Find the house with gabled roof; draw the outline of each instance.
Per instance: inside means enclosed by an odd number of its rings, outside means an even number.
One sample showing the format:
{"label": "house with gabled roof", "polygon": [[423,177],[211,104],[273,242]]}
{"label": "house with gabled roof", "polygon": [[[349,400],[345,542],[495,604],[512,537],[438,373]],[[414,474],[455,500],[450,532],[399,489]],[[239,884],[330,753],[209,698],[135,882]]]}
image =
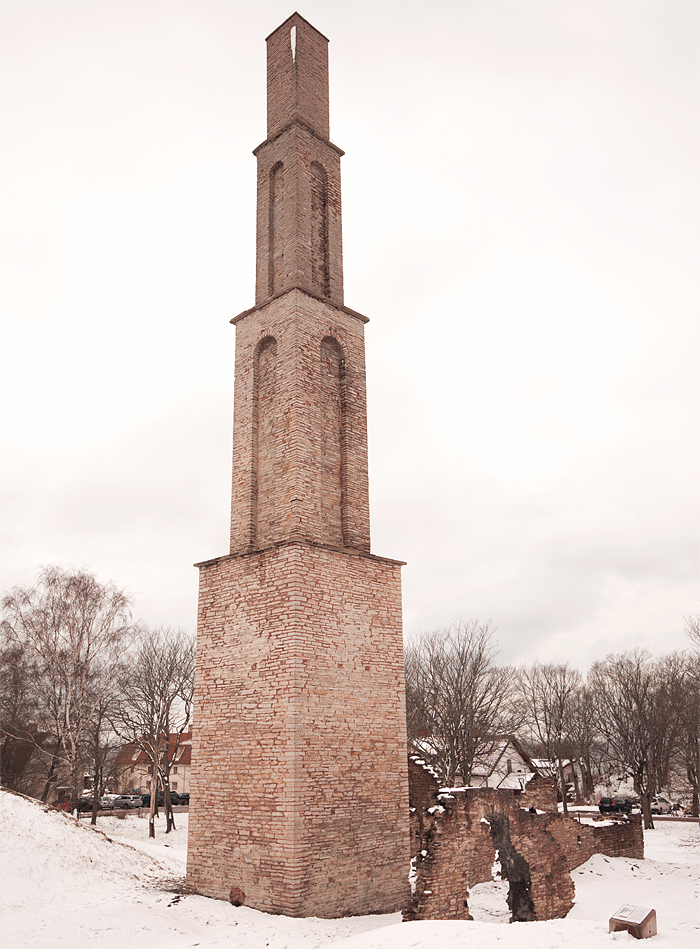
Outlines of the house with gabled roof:
{"label": "house with gabled roof", "polygon": [[[135,743],[129,743],[122,746],[118,754],[116,772],[119,792],[125,794],[150,792],[153,780],[151,763],[146,753]],[[170,770],[170,789],[179,793],[189,793],[190,787],[191,754],[192,746],[192,731],[182,733]],[[170,739],[171,748],[178,742],[178,735],[171,732]]]}
{"label": "house with gabled roof", "polygon": [[535,764],[514,735],[502,735],[493,737],[488,748],[477,755],[474,761],[470,783],[472,787],[484,787],[517,790],[524,790],[528,782],[539,772]]}

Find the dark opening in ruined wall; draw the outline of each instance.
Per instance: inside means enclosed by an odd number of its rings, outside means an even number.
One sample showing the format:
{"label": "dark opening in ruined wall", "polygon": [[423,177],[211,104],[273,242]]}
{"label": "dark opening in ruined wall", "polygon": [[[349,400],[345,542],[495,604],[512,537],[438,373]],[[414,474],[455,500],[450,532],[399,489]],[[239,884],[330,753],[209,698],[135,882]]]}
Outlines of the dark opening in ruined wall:
{"label": "dark opening in ruined wall", "polygon": [[510,838],[509,819],[503,814],[491,813],[485,816],[490,826],[490,833],[500,861],[502,877],[509,882],[508,905],[511,911],[511,921],[532,921],[537,919],[531,895],[531,878],[529,864],[515,849]]}

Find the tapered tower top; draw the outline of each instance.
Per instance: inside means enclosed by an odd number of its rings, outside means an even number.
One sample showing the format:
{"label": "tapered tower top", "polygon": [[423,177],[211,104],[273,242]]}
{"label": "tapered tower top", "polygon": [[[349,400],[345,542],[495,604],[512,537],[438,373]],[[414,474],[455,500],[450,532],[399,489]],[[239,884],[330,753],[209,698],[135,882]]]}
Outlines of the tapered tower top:
{"label": "tapered tower top", "polygon": [[267,37],[267,139],[273,138],[295,121],[300,121],[323,139],[329,139],[329,89],[328,66],[328,39],[296,12]]}
{"label": "tapered tower top", "polygon": [[342,235],[340,179],[340,159],[344,152],[329,140],[329,106],[328,39],[295,12],[267,38],[267,138],[254,151],[258,161],[258,181],[256,277],[256,305],[261,305],[278,295],[296,287],[343,306]]}

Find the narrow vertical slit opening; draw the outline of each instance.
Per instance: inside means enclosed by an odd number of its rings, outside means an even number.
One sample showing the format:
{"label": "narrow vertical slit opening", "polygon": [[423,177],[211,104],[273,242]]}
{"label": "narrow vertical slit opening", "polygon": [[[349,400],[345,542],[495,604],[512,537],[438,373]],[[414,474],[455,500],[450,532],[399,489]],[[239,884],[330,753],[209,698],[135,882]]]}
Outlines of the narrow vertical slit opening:
{"label": "narrow vertical slit opening", "polygon": [[292,58],[293,63],[295,63],[296,55],[296,38],[297,30],[296,26],[293,26],[290,31],[290,42],[291,46]]}
{"label": "narrow vertical slit opening", "polygon": [[281,214],[283,182],[283,166],[282,162],[277,162],[270,171],[268,189],[269,208],[268,219],[268,291],[271,296],[280,287],[283,259],[283,250],[282,241],[278,239],[277,231]]}
{"label": "narrow vertical slit opening", "polygon": [[311,247],[312,255],[311,268],[312,285],[326,297],[330,297],[329,246],[328,221],[328,179],[326,171],[320,163],[314,161],[311,165],[310,185],[311,189]]}

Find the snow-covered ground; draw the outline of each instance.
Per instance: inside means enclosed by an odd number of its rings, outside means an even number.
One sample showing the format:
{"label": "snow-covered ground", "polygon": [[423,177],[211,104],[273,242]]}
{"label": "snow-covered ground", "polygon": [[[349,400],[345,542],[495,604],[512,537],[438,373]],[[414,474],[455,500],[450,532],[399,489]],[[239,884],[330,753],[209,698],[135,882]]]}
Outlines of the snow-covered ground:
{"label": "snow-covered ground", "polygon": [[474,922],[401,922],[399,914],[331,920],[276,917],[202,897],[178,895],[185,873],[187,814],[177,815],[178,830],[167,836],[160,831],[155,842],[147,839],[147,821],[136,816],[99,818],[97,833],[85,818],[81,822],[2,791],[0,801],[2,949],[96,949],[184,949],[188,947],[229,947],[233,949],[309,949],[332,946],[336,949],[526,949],[592,949],[631,944],[627,933],[608,934],[608,919],[624,902],[657,909],[659,934],[652,943],[660,949],[696,949],[700,943],[700,831],[696,823],[658,822],[655,830],[646,834],[647,859],[643,861],[595,856],[575,872],[576,904],[565,920],[505,925],[504,891],[498,884],[475,887],[470,902],[476,917]]}

